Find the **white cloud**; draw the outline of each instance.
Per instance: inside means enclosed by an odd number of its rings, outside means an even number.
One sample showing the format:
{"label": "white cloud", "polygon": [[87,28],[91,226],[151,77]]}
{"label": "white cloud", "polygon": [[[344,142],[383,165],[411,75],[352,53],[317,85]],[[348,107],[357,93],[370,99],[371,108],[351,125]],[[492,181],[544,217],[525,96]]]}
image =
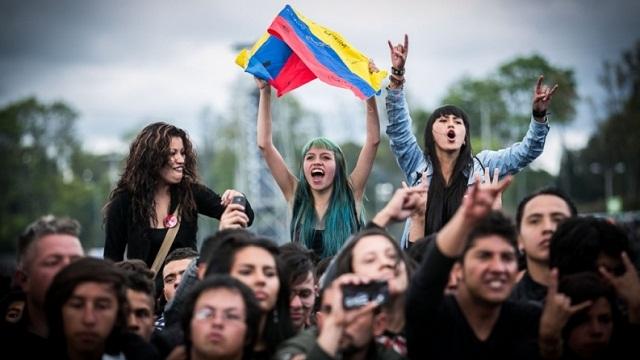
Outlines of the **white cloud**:
{"label": "white cloud", "polygon": [[[231,47],[234,42],[255,40],[268,26],[285,2],[249,1],[192,1],[187,3],[171,1],[61,1],[55,2],[13,2],[0,18],[4,28],[0,35],[0,79],[0,104],[32,94],[44,100],[64,100],[81,112],[79,127],[87,148],[101,152],[122,147],[122,134],[153,120],[171,121],[193,133],[197,128],[202,107],[209,106],[217,114],[228,112],[231,89],[237,81],[252,81],[233,62],[235,54]],[[614,59],[640,37],[637,20],[640,16],[640,1],[601,2],[594,0],[539,1],[533,2],[498,0],[472,1],[423,2],[404,0],[328,1],[294,0],[291,4],[310,19],[339,31],[355,46],[375,59],[381,69],[389,66],[387,39],[399,41],[403,33],[410,33],[411,47],[407,68],[407,88],[412,96],[411,107],[435,107],[449,85],[464,75],[484,76],[499,64],[514,57],[539,52],[553,64],[574,69],[580,96],[598,99],[603,95],[596,81],[603,61]],[[348,90],[333,88],[317,81],[293,92],[304,106],[321,114],[327,135],[340,141],[346,135],[364,139],[362,106]],[[572,147],[585,143],[596,117],[588,106],[581,102],[575,124],[580,129],[567,133],[566,142]],[[553,171],[557,169],[559,149],[553,128],[544,155],[535,164]]]}

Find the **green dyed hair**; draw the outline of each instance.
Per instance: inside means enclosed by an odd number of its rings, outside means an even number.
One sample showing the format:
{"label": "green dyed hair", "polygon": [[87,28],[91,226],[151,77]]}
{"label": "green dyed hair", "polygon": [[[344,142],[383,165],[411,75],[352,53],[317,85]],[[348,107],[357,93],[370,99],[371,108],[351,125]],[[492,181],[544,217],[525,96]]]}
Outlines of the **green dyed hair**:
{"label": "green dyed hair", "polygon": [[335,255],[349,236],[359,230],[362,219],[358,219],[353,191],[346,170],[346,161],[343,153],[339,146],[325,137],[320,137],[311,140],[303,147],[299,173],[299,183],[294,197],[292,219],[290,228],[291,236],[294,242],[300,242],[308,248],[312,248],[314,229],[317,221],[315,212],[314,199],[309,185],[304,175],[303,167],[305,154],[312,148],[329,150],[333,152],[336,164],[335,176],[333,180],[330,202],[324,217],[323,249],[322,258]]}

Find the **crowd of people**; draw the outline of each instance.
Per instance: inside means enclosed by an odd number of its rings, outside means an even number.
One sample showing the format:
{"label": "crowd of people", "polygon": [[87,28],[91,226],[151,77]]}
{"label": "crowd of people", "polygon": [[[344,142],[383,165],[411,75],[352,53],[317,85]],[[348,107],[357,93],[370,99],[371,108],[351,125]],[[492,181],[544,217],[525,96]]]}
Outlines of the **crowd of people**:
{"label": "crowd of people", "polygon": [[[549,126],[547,110],[557,86],[546,87],[541,76],[533,88],[531,120],[523,140],[505,149],[471,152],[469,116],[457,106],[445,105],[433,111],[426,124],[423,149],[418,145],[403,88],[409,44],[407,36],[401,44],[389,44],[392,68],[386,98],[390,147],[406,179],[383,208],[367,221],[362,211],[365,186],[377,153],[380,131],[375,96],[366,102],[366,139],[354,168],[349,174],[344,156],[338,145],[323,137],[310,140],[302,150],[302,161],[295,175],[271,141],[270,85],[256,78],[260,95],[256,142],[291,211],[289,239],[269,239],[250,230],[255,214],[241,189],[226,189],[220,194],[199,181],[195,152],[186,131],[165,123],[148,124],[133,141],[121,177],[106,202],[104,259],[86,257],[77,220],[49,215],[36,219],[19,237],[15,287],[2,298],[0,333],[9,358],[112,359],[409,359],[622,359],[638,357],[634,342],[640,339],[640,279],[636,265],[638,241],[611,221],[580,215],[571,199],[557,188],[544,188],[521,199],[514,220],[501,211],[501,195],[516,174],[542,153]],[[198,214],[219,219],[219,230],[196,247]],[[396,240],[385,228],[395,222],[405,222],[404,235]]]}

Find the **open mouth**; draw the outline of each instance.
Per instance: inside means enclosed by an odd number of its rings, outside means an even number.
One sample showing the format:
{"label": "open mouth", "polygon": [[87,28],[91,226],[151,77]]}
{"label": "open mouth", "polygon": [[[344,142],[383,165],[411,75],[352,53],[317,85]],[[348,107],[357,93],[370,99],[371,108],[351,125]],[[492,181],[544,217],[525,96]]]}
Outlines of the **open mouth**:
{"label": "open mouth", "polygon": [[447,132],[447,136],[449,140],[454,140],[456,136],[456,134],[454,130],[450,130]]}
{"label": "open mouth", "polygon": [[311,172],[311,176],[314,178],[320,178],[324,176],[324,171],[321,169],[312,169]]}

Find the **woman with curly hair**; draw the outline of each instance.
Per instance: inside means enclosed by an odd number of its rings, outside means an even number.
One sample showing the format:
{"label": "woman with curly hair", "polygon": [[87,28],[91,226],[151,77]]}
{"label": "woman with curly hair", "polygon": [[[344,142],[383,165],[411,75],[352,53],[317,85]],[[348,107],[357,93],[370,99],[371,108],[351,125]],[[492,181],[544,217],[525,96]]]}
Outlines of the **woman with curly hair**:
{"label": "woman with curly hair", "polygon": [[[275,180],[292,210],[292,217],[290,226],[291,240],[303,244],[321,258],[332,256],[338,251],[347,238],[361,227],[363,221],[361,212],[365,186],[373,165],[380,139],[378,114],[375,97],[369,98],[366,102],[366,138],[355,167],[351,173],[347,174],[346,162],[342,151],[335,143],[323,137],[313,139],[306,144],[302,152],[303,160],[299,168],[299,174],[297,178],[288,167],[281,155],[272,142],[272,124],[270,103],[271,88],[265,80],[255,79],[260,92],[257,132],[257,143]],[[377,71],[372,62],[369,71]]]}
{"label": "woman with curly hair", "polygon": [[128,258],[142,259],[151,267],[169,228],[180,225],[170,250],[183,247],[196,249],[197,215],[201,214],[221,220],[220,228],[246,227],[252,223],[254,215],[248,201],[245,208],[240,204],[231,203],[232,198],[243,194],[235,190],[226,190],[221,196],[199,182],[196,163],[196,155],[191,142],[185,131],[169,124],[159,122],[148,125],[137,135],[130,148],[124,171],[116,187],[112,192],[105,207],[105,221],[106,239],[103,257],[118,261],[122,260],[126,249]]}

